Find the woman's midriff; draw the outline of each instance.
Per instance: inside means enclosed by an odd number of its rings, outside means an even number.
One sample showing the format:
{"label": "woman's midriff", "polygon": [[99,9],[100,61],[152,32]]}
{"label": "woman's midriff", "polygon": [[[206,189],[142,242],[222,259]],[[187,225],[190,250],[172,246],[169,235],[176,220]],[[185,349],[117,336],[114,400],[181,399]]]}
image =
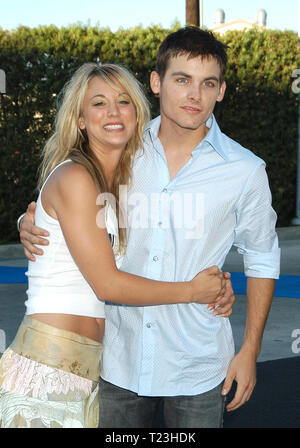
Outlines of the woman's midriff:
{"label": "woman's midriff", "polygon": [[63,330],[71,331],[101,343],[103,338],[105,325],[105,319],[102,318],[100,319],[90,317],[73,315],[65,314],[52,314],[40,313],[38,314],[32,314],[29,316],[33,319],[36,319],[44,323]]}

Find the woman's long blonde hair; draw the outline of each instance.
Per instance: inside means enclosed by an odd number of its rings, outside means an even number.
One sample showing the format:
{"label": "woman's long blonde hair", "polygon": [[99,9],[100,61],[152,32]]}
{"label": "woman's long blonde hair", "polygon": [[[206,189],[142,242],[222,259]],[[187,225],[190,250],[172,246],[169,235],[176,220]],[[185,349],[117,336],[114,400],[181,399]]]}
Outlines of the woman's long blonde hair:
{"label": "woman's long blonde hair", "polygon": [[[55,167],[64,160],[69,159],[84,166],[93,178],[99,193],[113,193],[120,212],[119,195],[119,185],[130,185],[132,173],[131,169],[133,158],[138,148],[143,146],[143,128],[150,119],[149,103],[144,94],[141,85],[127,69],[119,65],[111,64],[99,65],[95,63],[86,63],[78,69],[64,87],[60,94],[61,102],[56,116],[54,134],[47,140],[42,153],[43,159],[39,171],[38,189],[42,186],[48,176]],[[134,134],[128,142],[122,154],[116,170],[111,189],[109,189],[100,163],[90,149],[88,139],[85,131],[80,130],[78,122],[82,112],[82,107],[89,81],[96,76],[118,91],[120,90],[116,82],[120,83],[130,97],[136,109],[137,124]],[[120,246],[123,250],[126,246],[126,229],[119,227]]]}

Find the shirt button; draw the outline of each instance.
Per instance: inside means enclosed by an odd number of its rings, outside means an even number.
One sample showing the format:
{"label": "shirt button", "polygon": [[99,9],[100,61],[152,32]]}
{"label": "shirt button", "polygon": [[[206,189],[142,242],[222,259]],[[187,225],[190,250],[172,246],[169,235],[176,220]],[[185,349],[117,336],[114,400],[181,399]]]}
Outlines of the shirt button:
{"label": "shirt button", "polygon": [[158,261],[159,257],[158,259],[158,256],[154,256],[153,259],[153,261],[156,261],[154,262]]}
{"label": "shirt button", "polygon": [[168,191],[167,188],[164,188],[163,191],[165,193]]}
{"label": "shirt button", "polygon": [[151,328],[151,323],[147,323],[146,326],[147,328]]}

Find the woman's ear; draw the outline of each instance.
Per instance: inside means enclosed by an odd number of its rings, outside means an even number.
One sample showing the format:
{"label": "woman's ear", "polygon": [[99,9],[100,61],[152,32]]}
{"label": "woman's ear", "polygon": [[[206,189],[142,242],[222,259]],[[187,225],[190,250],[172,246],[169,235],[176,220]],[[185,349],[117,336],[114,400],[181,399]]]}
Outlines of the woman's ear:
{"label": "woman's ear", "polygon": [[84,130],[85,128],[85,122],[83,117],[80,117],[78,121],[78,125],[81,130]]}

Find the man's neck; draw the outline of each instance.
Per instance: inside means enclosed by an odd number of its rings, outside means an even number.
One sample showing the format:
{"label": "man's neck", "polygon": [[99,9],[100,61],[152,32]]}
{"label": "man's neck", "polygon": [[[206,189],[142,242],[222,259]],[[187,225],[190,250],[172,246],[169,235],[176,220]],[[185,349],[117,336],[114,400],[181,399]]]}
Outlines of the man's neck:
{"label": "man's neck", "polygon": [[185,154],[186,156],[190,156],[193,151],[200,143],[204,139],[207,134],[209,130],[204,123],[199,129],[195,130],[188,129],[179,127],[178,125],[165,121],[162,116],[160,129],[158,135],[166,154],[169,153]]}
{"label": "man's neck", "polygon": [[162,118],[161,126],[158,135],[164,149],[169,171],[170,179],[173,179],[176,175],[190,159],[193,151],[205,137],[209,130],[205,124],[196,131],[188,129],[181,128],[178,126],[166,125],[166,127]]}

